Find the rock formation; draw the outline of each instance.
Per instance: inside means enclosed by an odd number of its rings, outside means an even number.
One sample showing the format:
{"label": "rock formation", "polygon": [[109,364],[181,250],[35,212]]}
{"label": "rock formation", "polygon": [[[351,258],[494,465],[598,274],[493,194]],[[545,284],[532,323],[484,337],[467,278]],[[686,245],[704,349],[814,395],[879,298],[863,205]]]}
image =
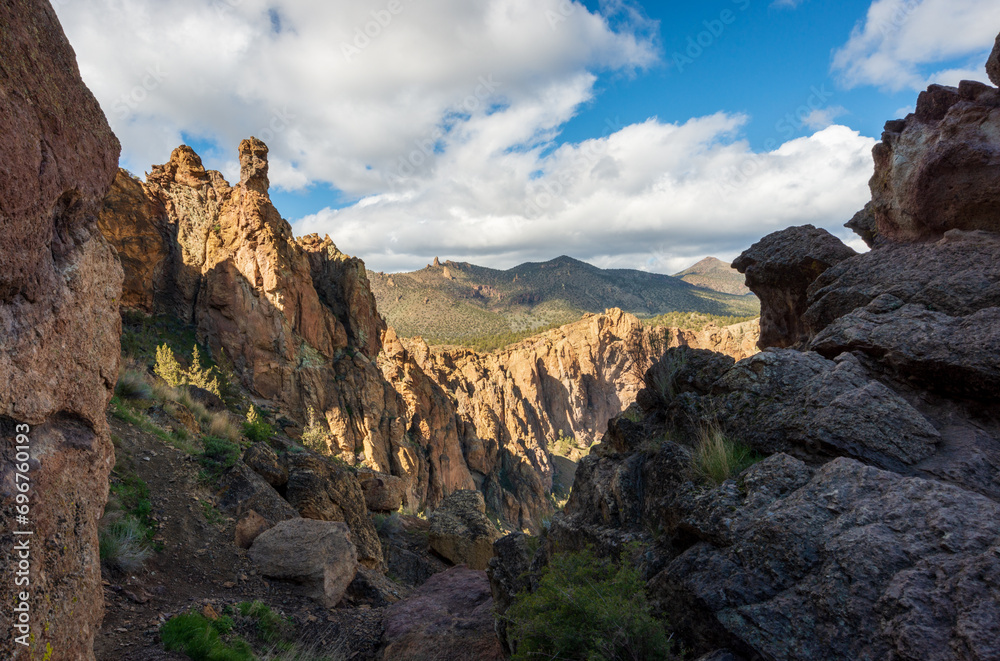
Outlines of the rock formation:
{"label": "rock formation", "polygon": [[386,627],[381,658],[387,661],[420,661],[430,659],[447,659],[451,661],[501,661],[504,657],[493,629],[492,602],[489,583],[484,573],[459,566],[433,576],[410,597],[389,607],[386,616]]}
{"label": "rock formation", "polygon": [[[240,144],[241,182],[231,187],[218,172],[205,170],[198,155],[186,146],[175,149],[168,164],[154,167],[144,184],[121,172],[101,214],[101,226],[122,255],[127,275],[126,304],[148,312],[179,315],[197,327],[199,337],[218,355],[224,352],[251,393],[274,402],[290,417],[306,425],[312,408],[321,427],[329,430],[329,453],[388,477],[408,509],[432,508],[455,490],[480,489],[490,510],[519,528],[537,529],[550,510],[551,468],[547,445],[561,436],[573,437],[584,448],[603,434],[605,422],[634,400],[641,370],[631,365],[637,347],[655,346],[707,346],[742,358],[756,351],[756,323],[693,332],[673,329],[643,330],[635,318],[613,310],[490,356],[466,351],[432,352],[421,340],[401,342],[379,315],[363,263],[340,252],[328,237],[308,236],[296,240],[267,196],[267,146],[253,138]],[[148,248],[150,260],[140,259]]]}
{"label": "rock formation", "polygon": [[[592,547],[609,555],[636,541],[644,547],[641,569],[655,608],[690,651],[708,658],[805,660],[874,659],[991,659],[1000,657],[1000,419],[997,409],[1000,305],[1000,190],[997,186],[1000,148],[1000,89],[964,82],[956,90],[933,86],[921,96],[915,115],[890,124],[874,155],[873,202],[849,223],[875,247],[859,255],[811,226],[780,231],[765,238],[735,261],[762,302],[762,353],[739,361],[687,348],[672,349],[647,372],[635,405],[610,423],[602,440],[580,464],[565,513],[554,518],[546,541],[532,558],[514,537],[497,541],[490,571],[499,609],[508,606],[512,588],[529,589],[548,552]],[[757,452],[759,461],[717,484],[698,467],[699,439],[718,433]]]}
{"label": "rock formation", "polygon": [[501,535],[487,516],[485,502],[481,493],[474,490],[462,490],[449,494],[429,518],[430,525],[429,538],[431,549],[454,564],[463,564],[474,570],[485,570],[493,553],[493,544]]}
{"label": "rock formation", "polygon": [[[114,459],[104,412],[117,377],[121,325],[117,314],[123,273],[114,252],[97,229],[96,216],[115,176],[120,148],[96,100],[81,80],[73,52],[49,3],[38,0],[13,0],[0,5],[0,197],[0,445],[2,451],[0,556],[6,559],[0,573],[4,606],[0,616],[0,656],[10,659],[45,658],[54,661],[93,659],[93,638],[104,614],[96,528],[107,497],[107,478]],[[14,536],[16,530],[33,532],[32,536]]]}
{"label": "rock formation", "polygon": [[285,521],[259,535],[254,541],[249,551],[249,557],[262,574],[269,577],[300,582],[310,589],[313,597],[328,607],[333,609],[341,599],[358,571],[357,551],[351,540],[348,527],[345,523],[314,520],[299,518]]}

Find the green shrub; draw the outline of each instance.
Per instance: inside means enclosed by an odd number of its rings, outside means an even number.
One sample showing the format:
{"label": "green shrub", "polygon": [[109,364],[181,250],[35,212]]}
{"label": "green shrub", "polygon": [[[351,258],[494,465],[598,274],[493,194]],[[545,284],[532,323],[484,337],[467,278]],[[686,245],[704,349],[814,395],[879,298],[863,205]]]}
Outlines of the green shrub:
{"label": "green shrub", "polygon": [[[256,661],[255,655],[247,642],[236,636],[227,636],[232,631],[233,623],[229,617],[221,617],[212,621],[197,612],[190,612],[173,617],[160,627],[160,636],[166,650],[180,652],[187,655],[194,661]],[[223,640],[225,635],[230,640]]]}
{"label": "green shrub", "polygon": [[320,454],[327,454],[329,451],[329,443],[328,439],[329,433],[326,423],[322,424],[317,420],[315,410],[312,406],[308,406],[308,423],[302,434],[302,443],[308,448]]}
{"label": "green shrub", "polygon": [[616,563],[607,559],[599,559],[588,549],[580,552],[556,554],[543,571],[536,590],[519,594],[505,616],[509,623],[509,635],[515,646],[514,660],[543,659],[562,659],[574,661],[608,661],[650,659],[673,660],[671,641],[663,624],[652,617],[639,570],[626,562]]}
{"label": "green shrub", "polygon": [[240,615],[254,620],[256,637],[265,644],[282,646],[281,643],[287,643],[293,638],[294,630],[293,623],[287,618],[276,613],[265,604],[259,601],[241,602],[236,607]]}
{"label": "green shrub", "polygon": [[241,453],[240,447],[228,439],[211,436],[204,436],[203,441],[203,448],[200,461],[208,478],[213,479],[218,476],[225,470],[233,466],[240,457]]}
{"label": "green shrub", "polygon": [[251,405],[246,417],[246,421],[243,425],[243,432],[246,437],[255,442],[267,441],[274,432],[272,427],[263,418],[257,411],[253,405]]}
{"label": "green shrub", "polygon": [[711,425],[700,430],[698,442],[693,458],[694,469],[699,475],[716,484],[720,484],[739,475],[745,469],[764,458],[745,444],[729,439],[718,426]]}

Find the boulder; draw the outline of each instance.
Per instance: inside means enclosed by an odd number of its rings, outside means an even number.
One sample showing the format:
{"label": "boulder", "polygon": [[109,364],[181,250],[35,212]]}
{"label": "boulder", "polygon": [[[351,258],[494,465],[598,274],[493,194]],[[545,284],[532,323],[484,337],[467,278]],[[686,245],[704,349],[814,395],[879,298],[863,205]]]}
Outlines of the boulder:
{"label": "boulder", "polygon": [[391,512],[396,511],[403,505],[407,485],[400,477],[373,472],[361,471],[358,476],[367,507],[372,512]]}
{"label": "boulder", "polygon": [[347,525],[341,522],[330,522],[299,518],[281,522],[258,536],[250,547],[249,556],[255,567],[265,576],[302,583],[310,588],[312,596],[329,608],[337,606],[358,571],[357,551],[351,539]]}
{"label": "boulder", "polygon": [[217,395],[210,391],[196,386],[188,385],[185,388],[193,400],[202,404],[209,412],[216,413],[227,411],[227,407],[224,401]]}
{"label": "boulder", "polygon": [[387,609],[381,659],[396,661],[430,661],[444,659],[451,661],[501,661],[504,657],[494,626],[493,607],[489,584],[485,572],[461,567],[456,567],[433,576],[410,596]]}
{"label": "boulder", "polygon": [[648,584],[653,604],[697,651],[725,647],[747,655],[781,660],[814,659],[991,659],[1000,654],[1000,532],[995,525],[1000,507],[991,500],[949,485],[878,470],[849,459],[837,459],[820,468],[806,484],[783,493],[775,493],[753,506],[738,505],[731,515],[731,544],[722,547],[704,541],[691,546]]}
{"label": "boulder", "polygon": [[286,498],[302,517],[316,520],[345,522],[350,529],[362,565],[372,569],[381,569],[384,564],[382,548],[373,524],[368,514],[362,490],[357,479],[348,469],[309,452],[289,453],[287,460],[289,475],[286,487]]}
{"label": "boulder", "polygon": [[298,512],[269,484],[259,475],[241,461],[237,462],[221,476],[217,485],[217,497],[220,508],[238,518],[252,510],[272,524],[299,516]]}
{"label": "boulder", "polygon": [[768,235],[739,256],[733,263],[733,267],[746,275],[747,286],[761,299],[760,348],[802,346],[809,338],[809,332],[801,317],[806,309],[806,293],[810,285],[827,269],[857,254],[828,232],[810,225],[790,228]]}
{"label": "boulder", "polygon": [[235,529],[234,540],[236,546],[243,549],[249,549],[256,538],[265,531],[271,528],[274,524],[270,523],[254,510],[248,510],[238,522]]}
{"label": "boulder", "polygon": [[466,565],[472,569],[485,570],[493,553],[493,543],[500,537],[500,533],[486,515],[485,502],[481,491],[463,490],[451,493],[429,517],[430,527],[429,537],[431,549],[453,563]]}
{"label": "boulder", "polygon": [[255,442],[243,453],[243,462],[255,472],[266,480],[272,487],[281,488],[287,484],[289,476],[288,469],[280,460],[277,454],[266,442]]}
{"label": "boulder", "polygon": [[699,396],[684,394],[674,399],[668,407],[668,419],[692,441],[701,427],[717,422],[729,436],[764,454],[783,452],[800,458],[813,460],[835,456],[851,456],[882,467],[896,469],[915,464],[933,454],[941,437],[932,424],[896,392],[870,376],[854,355],[842,354],[832,361],[814,352],[801,352],[789,349],[770,349],[733,366],[714,384],[710,394]]}
{"label": "boulder", "polygon": [[[115,384],[120,356],[122,272],[119,260],[97,228],[96,217],[116,175],[120,147],[96,99],[82,82],[76,59],[50,3],[43,0],[11,0],[0,3],[0,277],[0,471],[0,558],[0,593],[4,606],[0,611],[0,658],[44,658],[54,661],[92,661],[94,636],[104,615],[97,528],[108,494],[108,476],[115,459],[104,412]],[[30,469],[30,515],[28,524],[17,525],[15,468],[24,464]],[[13,530],[31,530],[29,586],[17,584],[16,540]],[[30,629],[13,618],[21,593],[30,592]],[[18,445],[29,445],[29,459],[18,458]]]}

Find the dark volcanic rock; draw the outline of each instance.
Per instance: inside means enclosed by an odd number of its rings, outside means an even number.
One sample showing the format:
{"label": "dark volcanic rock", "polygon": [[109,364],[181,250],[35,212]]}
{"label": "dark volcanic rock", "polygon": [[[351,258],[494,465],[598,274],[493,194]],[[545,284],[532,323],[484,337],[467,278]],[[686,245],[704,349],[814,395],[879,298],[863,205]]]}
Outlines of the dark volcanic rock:
{"label": "dark volcanic rock", "polygon": [[433,576],[409,597],[389,607],[386,614],[384,644],[381,658],[387,661],[501,661],[504,657],[494,627],[490,586],[485,573],[460,566]]}
{"label": "dark volcanic rock", "polygon": [[801,317],[806,308],[806,290],[828,268],[856,255],[854,251],[826,231],[809,225],[791,228],[770,234],[739,256],[733,263],[733,267],[746,275],[747,286],[761,299],[761,328],[759,348],[799,346],[809,339],[807,329],[802,323]]}
{"label": "dark volcanic rock", "polygon": [[716,382],[710,394],[702,397],[683,395],[671,402],[668,413],[673,423],[694,437],[699,427],[717,421],[729,435],[765,454],[783,452],[805,459],[839,456],[851,456],[881,467],[897,469],[914,464],[934,453],[940,435],[931,424],[905,400],[889,388],[871,377],[852,354],[844,354],[831,361],[816,353],[782,349],[771,349],[739,363]]}
{"label": "dark volcanic rock", "polygon": [[994,48],[986,64],[986,69],[990,79],[994,85],[1000,86],[1000,35],[998,35]]}
{"label": "dark volcanic rock", "polygon": [[847,459],[838,459],[821,468],[808,484],[770,502],[766,507],[735,512],[732,517],[732,545],[722,548],[706,543],[695,544],[649,584],[655,604],[699,647],[711,649],[741,641],[744,649],[778,660],[809,659],[993,659],[1000,655],[1000,535],[997,524],[1000,506],[986,498],[940,483],[884,472]]}
{"label": "dark volcanic rock", "polygon": [[276,452],[264,442],[257,442],[250,446],[243,454],[243,462],[263,478],[273,487],[280,488],[287,484],[289,475],[287,467],[281,462]]}
{"label": "dark volcanic rock", "polygon": [[953,317],[912,304],[904,305],[892,295],[885,294],[867,306],[837,320],[815,338],[811,345],[814,350],[831,357],[845,352],[861,351],[877,359],[902,379],[918,382],[925,388],[963,397],[971,397],[996,402],[1000,399],[1000,308],[986,308],[965,317]]}
{"label": "dark volcanic rock", "polygon": [[[0,3],[0,433],[0,593],[4,606],[0,611],[0,657],[77,661],[93,660],[93,639],[104,613],[96,528],[107,498],[108,474],[115,461],[104,412],[117,378],[121,328],[118,311],[123,276],[118,258],[97,229],[96,216],[115,176],[120,147],[93,95],[82,82],[74,54],[49,3],[42,0],[10,0]],[[17,584],[14,530],[31,530],[29,585]],[[15,479],[16,468],[26,463],[30,472],[30,522],[16,524],[18,485],[27,483]],[[30,632],[15,629],[14,612],[21,592],[30,592]],[[17,456],[17,445],[29,445],[30,461]],[[14,641],[24,634],[27,648]]]}
{"label": "dark volcanic rock", "polygon": [[828,270],[809,287],[808,307],[803,317],[811,335],[817,334],[837,319],[865,306],[883,294],[890,294],[904,303],[918,304],[951,316],[966,316],[984,308],[1000,307],[1000,235],[984,232],[950,231],[941,240],[932,244],[890,244],[847,260]]}
{"label": "dark volcanic rock", "polygon": [[284,520],[299,517],[298,512],[286,501],[278,493],[267,481],[243,462],[239,461],[222,475],[217,486],[218,490],[219,506],[237,518],[252,510],[263,517],[272,525]]}
{"label": "dark volcanic rock", "polygon": [[485,501],[481,492],[472,490],[459,490],[447,496],[429,518],[430,525],[429,536],[431,548],[443,557],[456,564],[464,564],[473,569],[485,570],[493,553],[493,543],[499,538],[500,533],[486,515]]}

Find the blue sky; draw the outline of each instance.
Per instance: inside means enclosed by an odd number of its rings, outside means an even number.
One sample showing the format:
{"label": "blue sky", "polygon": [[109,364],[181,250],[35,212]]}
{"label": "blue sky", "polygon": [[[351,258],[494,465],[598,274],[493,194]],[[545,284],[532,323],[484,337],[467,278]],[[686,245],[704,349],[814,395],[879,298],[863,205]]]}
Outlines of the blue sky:
{"label": "blue sky", "polygon": [[76,0],[55,4],[89,82],[123,143],[123,165],[140,174],[183,142],[195,147],[208,166],[238,179],[235,149],[240,138],[255,134],[271,146],[272,200],[298,233],[329,233],[342,250],[363,257],[372,269],[391,271],[418,268],[436,256],[500,267],[567,254],[601,265],[673,272],[709,254],[730,258],[761,236],[791,224],[814,223],[851,240],[842,225],[866,200],[872,147],[885,121],[906,113],[927,83],[955,84],[963,78],[986,80],[983,65],[1000,26],[1000,4],[992,0],[816,0],[665,2],[534,0],[363,0],[351,3],[316,0]]}

